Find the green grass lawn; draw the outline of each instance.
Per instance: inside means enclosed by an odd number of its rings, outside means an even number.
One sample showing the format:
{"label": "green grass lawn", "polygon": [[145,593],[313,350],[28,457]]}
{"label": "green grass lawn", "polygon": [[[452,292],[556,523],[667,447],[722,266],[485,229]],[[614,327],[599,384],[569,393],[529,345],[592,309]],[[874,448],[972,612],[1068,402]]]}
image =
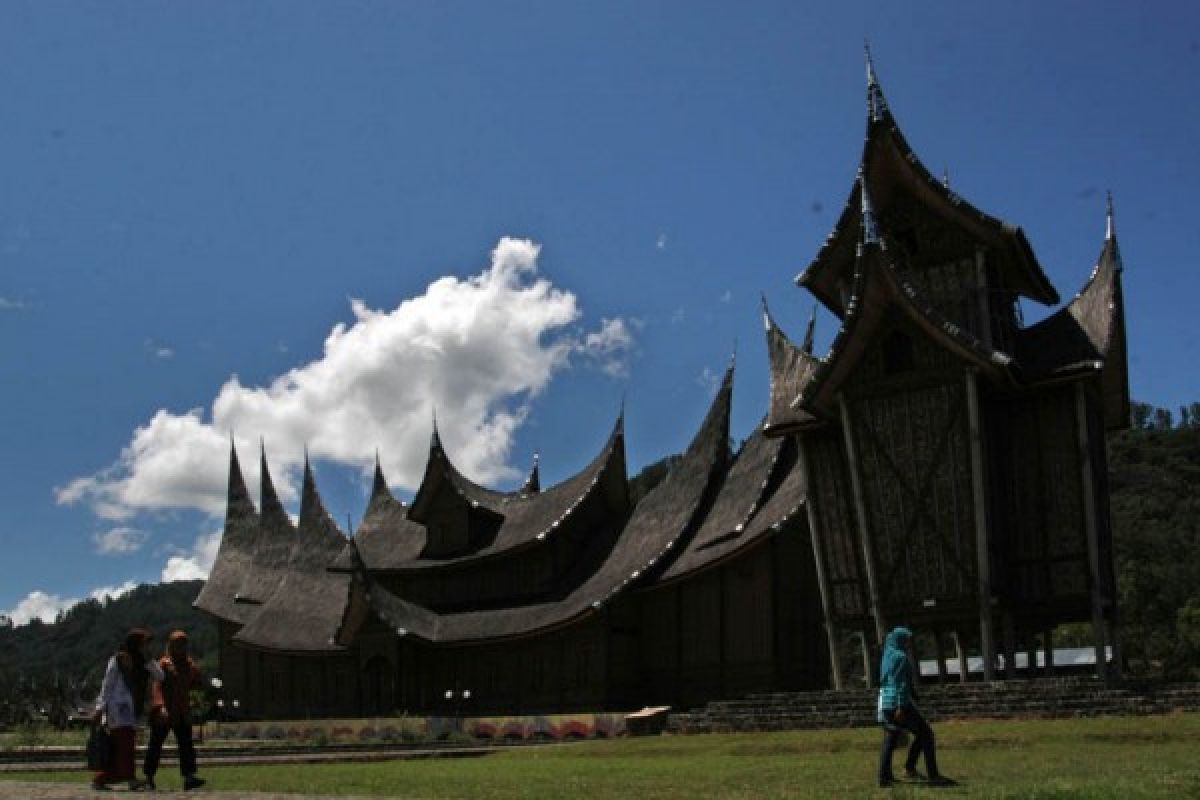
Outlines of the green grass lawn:
{"label": "green grass lawn", "polygon": [[[1062,798],[1200,798],[1200,714],[1079,720],[946,722],[935,725],[942,771],[962,783],[946,789],[900,784],[888,791],[874,788],[879,732],[873,729],[725,735],[670,736],[588,742],[499,753],[482,758],[403,761],[363,764],[201,768],[212,788],[326,794],[348,794],[429,798],[533,798],[562,797],[655,799],[705,797],[744,798],[916,797],[921,796],[1058,800]],[[9,779],[84,782],[85,775],[78,773],[8,774]],[[178,788],[179,777],[163,768],[159,788]],[[896,756],[897,772],[903,756]]]}

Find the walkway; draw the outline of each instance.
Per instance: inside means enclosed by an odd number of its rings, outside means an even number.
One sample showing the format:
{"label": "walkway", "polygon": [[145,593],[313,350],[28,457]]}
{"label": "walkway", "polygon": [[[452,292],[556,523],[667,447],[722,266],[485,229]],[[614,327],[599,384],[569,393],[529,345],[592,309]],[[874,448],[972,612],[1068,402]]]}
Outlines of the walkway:
{"label": "walkway", "polygon": [[[120,791],[98,792],[91,790],[84,780],[74,784],[25,782],[0,780],[0,800],[93,800],[97,798],[138,797],[157,800],[182,800],[186,797],[190,800],[302,800],[335,800],[328,796],[269,793],[216,791],[206,788],[199,792],[161,791],[150,793],[133,793]],[[338,796],[336,800],[369,800],[361,797]]]}

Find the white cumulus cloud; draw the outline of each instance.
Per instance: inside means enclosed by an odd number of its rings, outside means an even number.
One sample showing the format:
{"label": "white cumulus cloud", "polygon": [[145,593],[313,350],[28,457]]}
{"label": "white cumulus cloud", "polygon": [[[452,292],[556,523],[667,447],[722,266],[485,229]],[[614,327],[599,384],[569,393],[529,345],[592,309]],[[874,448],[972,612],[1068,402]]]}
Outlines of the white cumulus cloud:
{"label": "white cumulus cloud", "polygon": [[189,553],[170,556],[161,573],[160,579],[162,583],[185,580],[203,580],[207,578],[215,560],[221,539],[220,530],[198,536]]}
{"label": "white cumulus cloud", "polygon": [[584,336],[578,349],[594,360],[605,373],[615,377],[626,377],[628,365],[627,357],[634,344],[634,337],[629,325],[621,318],[609,319],[603,318],[599,329]]}
{"label": "white cumulus cloud", "polygon": [[574,327],[581,315],[575,295],[537,275],[538,245],[531,241],[505,237],[495,246],[488,268],[468,278],[443,277],[430,284],[423,293],[390,310],[371,309],[362,300],[351,300],[353,322],[336,324],[326,338],[321,357],[294,368],[265,386],[244,386],[235,375],[220,387],[209,409],[197,408],[181,413],[162,409],[136,431],[113,465],[55,489],[60,504],[86,503],[102,519],[127,520],[141,512],[191,508],[218,515],[224,509],[229,442],[234,437],[248,485],[258,486],[258,438],[264,439],[275,484],[284,502],[295,500],[305,444],[313,458],[370,470],[377,450],[391,484],[414,489],[423,473],[434,409],[442,439],[458,465],[476,480],[494,482],[520,476],[507,462],[515,434],[528,413],[528,402],[578,355],[599,365],[607,374],[620,375],[634,338],[622,319],[604,320],[598,331],[586,333]]}
{"label": "white cumulus cloud", "polygon": [[96,533],[93,537],[97,552],[104,555],[113,554],[126,554],[138,551],[145,542],[148,536],[146,532],[126,526],[119,526],[106,531]]}

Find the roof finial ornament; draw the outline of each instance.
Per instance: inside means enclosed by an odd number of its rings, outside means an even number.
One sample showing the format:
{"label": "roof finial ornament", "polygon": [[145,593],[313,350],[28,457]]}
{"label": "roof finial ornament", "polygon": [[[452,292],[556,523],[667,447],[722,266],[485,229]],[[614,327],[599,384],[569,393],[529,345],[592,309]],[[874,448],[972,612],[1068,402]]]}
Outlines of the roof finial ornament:
{"label": "roof finial ornament", "polygon": [[765,293],[760,293],[764,327],[768,331],[770,331],[772,326],[772,322]]}
{"label": "roof finial ornament", "polygon": [[1110,189],[1106,194],[1106,240],[1113,240],[1115,237],[1114,212],[1112,193]]}
{"label": "roof finial ornament", "polygon": [[432,406],[432,421],[431,444],[431,448],[440,448],[441,444],[440,440],[440,436],[438,428],[436,406]]}
{"label": "roof finial ornament", "polygon": [[815,334],[815,329],[817,310],[817,306],[814,302],[810,315],[805,335],[800,348],[805,352],[811,355],[813,351]]}
{"label": "roof finial ornament", "polygon": [[868,97],[868,108],[870,120],[874,122],[881,119],[887,107],[875,70],[868,40],[864,39],[864,49],[866,64],[866,70]]}
{"label": "roof finial ornament", "polygon": [[944,167],[943,172],[943,176],[942,183],[944,189],[950,189],[950,178],[948,168]]}

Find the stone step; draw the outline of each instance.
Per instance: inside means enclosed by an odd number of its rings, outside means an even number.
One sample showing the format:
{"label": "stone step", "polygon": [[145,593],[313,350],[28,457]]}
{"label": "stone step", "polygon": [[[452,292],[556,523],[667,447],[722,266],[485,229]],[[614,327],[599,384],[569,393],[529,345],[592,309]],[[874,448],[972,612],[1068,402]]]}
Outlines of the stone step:
{"label": "stone step", "polygon": [[[1079,717],[1111,715],[1137,715],[1200,710],[1200,683],[1159,683],[1135,680],[1120,686],[1108,686],[1095,678],[1075,677],[981,683],[920,686],[921,709],[932,720],[962,718]],[[668,730],[679,732],[704,732],[799,729],[803,728],[875,726],[876,690],[856,689],[841,691],[776,692],[751,695],[737,700],[716,701],[696,710],[669,715]]]}

